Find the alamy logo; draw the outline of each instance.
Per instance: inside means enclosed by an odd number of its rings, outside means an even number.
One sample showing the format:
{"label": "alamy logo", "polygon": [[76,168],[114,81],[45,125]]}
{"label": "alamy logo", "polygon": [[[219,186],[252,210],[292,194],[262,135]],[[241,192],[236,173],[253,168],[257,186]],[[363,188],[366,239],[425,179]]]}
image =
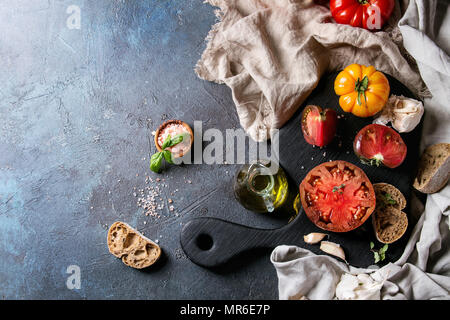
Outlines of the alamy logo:
{"label": "alamy logo", "polygon": [[69,290],[80,289],[81,287],[81,271],[79,266],[75,265],[71,265],[67,267],[66,273],[71,275],[67,278],[66,285]]}
{"label": "alamy logo", "polygon": [[[247,135],[243,129],[227,129],[224,133],[218,129],[214,128],[209,128],[203,132],[202,121],[194,121],[194,152],[192,158],[190,153],[182,157],[173,159],[175,164],[185,163],[186,164],[205,164],[209,165],[220,164],[241,164],[252,163],[258,160],[267,160],[269,163],[268,168],[272,174],[277,174],[279,167],[279,129],[272,129],[270,134],[271,138],[270,142],[268,141],[256,142]],[[206,145],[203,146],[206,141]]]}
{"label": "alamy logo", "polygon": [[67,8],[66,13],[70,15],[69,16],[66,21],[66,24],[68,29],[81,29],[81,10],[79,6],[75,5],[71,5]]}
{"label": "alamy logo", "polygon": [[376,30],[381,29],[381,13],[379,7],[372,5],[368,7],[367,12],[368,16],[367,21],[367,28],[370,30]]}

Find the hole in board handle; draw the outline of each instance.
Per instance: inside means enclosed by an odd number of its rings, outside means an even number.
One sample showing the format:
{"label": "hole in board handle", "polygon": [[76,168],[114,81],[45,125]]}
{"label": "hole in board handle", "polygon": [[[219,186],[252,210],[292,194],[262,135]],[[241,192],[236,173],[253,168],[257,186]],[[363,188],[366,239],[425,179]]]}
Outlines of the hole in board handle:
{"label": "hole in board handle", "polygon": [[201,233],[196,239],[196,244],[198,248],[204,251],[210,250],[212,248],[213,244],[213,240],[211,236],[207,234]]}

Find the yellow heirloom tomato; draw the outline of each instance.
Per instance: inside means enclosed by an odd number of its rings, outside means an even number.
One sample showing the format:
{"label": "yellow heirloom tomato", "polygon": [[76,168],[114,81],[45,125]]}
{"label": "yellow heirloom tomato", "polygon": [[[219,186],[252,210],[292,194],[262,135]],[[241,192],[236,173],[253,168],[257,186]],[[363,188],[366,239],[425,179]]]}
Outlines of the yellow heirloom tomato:
{"label": "yellow heirloom tomato", "polygon": [[373,115],[380,111],[385,106],[390,94],[390,88],[388,80],[384,74],[378,71],[372,66],[366,66],[357,64],[353,64],[348,66],[342,71],[338,75],[335,81],[334,86],[336,94],[340,96],[339,103],[342,109],[346,112],[350,112],[359,117],[368,117]]}

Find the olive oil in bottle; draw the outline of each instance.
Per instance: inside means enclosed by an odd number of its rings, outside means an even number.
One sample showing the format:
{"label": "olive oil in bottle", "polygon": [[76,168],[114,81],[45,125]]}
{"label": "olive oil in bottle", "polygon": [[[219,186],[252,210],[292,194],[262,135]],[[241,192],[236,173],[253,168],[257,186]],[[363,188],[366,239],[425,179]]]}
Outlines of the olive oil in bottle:
{"label": "olive oil in bottle", "polygon": [[257,161],[256,163],[243,165],[236,174],[234,181],[234,193],[237,200],[247,209],[256,212],[272,212],[284,204],[288,195],[288,183],[285,172],[280,166],[276,172],[270,166],[270,162]]}

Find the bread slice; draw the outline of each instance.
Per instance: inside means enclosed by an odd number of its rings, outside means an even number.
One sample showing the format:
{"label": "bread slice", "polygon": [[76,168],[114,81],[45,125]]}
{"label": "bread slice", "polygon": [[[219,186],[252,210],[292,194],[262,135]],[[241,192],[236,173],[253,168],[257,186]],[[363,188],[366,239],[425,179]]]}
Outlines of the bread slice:
{"label": "bread slice", "polygon": [[408,226],[408,219],[406,213],[403,212],[393,207],[386,207],[382,210],[376,210],[372,215],[372,222],[377,240],[382,243],[388,244],[392,243],[396,241],[402,237],[406,231]]}
{"label": "bread slice", "polygon": [[109,229],[107,237],[107,242],[110,253],[117,257],[122,259],[122,262],[128,266],[139,269],[148,267],[157,261],[161,254],[161,248],[154,242],[147,238],[127,224],[123,222],[118,221],[113,223]]}
{"label": "bread slice", "polygon": [[403,210],[406,206],[406,199],[404,195],[394,186],[390,184],[384,183],[375,183],[373,185],[376,197],[377,205],[377,209],[381,209],[385,207],[393,207],[399,210]]}
{"label": "bread slice", "polygon": [[439,143],[426,148],[419,162],[417,175],[413,184],[414,188],[423,193],[435,193],[444,187],[447,183],[450,177],[450,143]]}

